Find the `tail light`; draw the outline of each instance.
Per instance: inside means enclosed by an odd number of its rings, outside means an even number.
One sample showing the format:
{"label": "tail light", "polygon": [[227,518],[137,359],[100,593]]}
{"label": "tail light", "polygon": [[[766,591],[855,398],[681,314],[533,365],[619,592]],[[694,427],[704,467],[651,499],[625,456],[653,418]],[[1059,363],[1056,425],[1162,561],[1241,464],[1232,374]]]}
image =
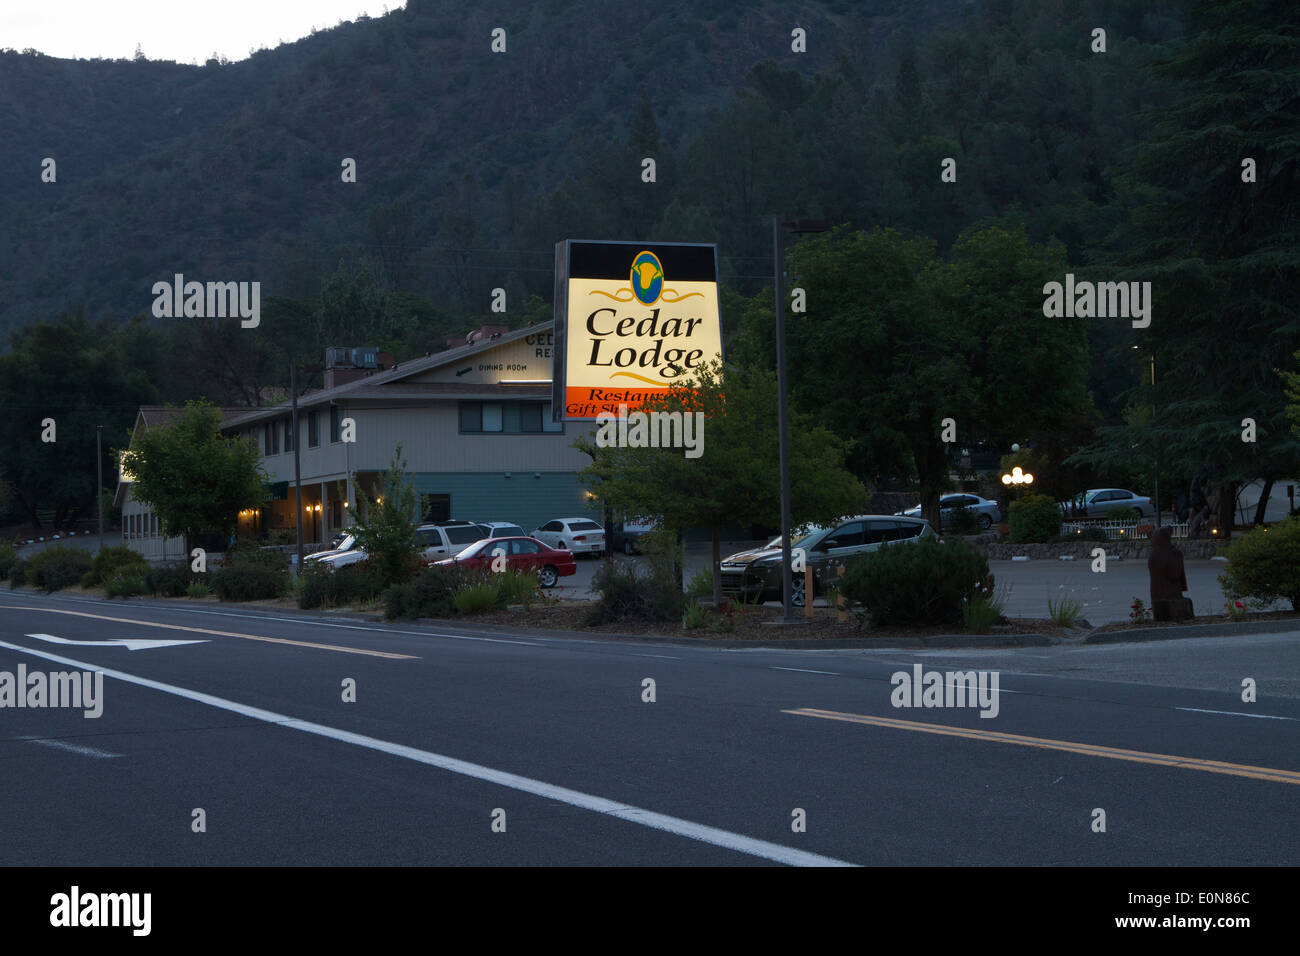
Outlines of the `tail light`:
{"label": "tail light", "polygon": [[574,541],[582,541],[586,540],[586,535],[576,535],[572,537]]}

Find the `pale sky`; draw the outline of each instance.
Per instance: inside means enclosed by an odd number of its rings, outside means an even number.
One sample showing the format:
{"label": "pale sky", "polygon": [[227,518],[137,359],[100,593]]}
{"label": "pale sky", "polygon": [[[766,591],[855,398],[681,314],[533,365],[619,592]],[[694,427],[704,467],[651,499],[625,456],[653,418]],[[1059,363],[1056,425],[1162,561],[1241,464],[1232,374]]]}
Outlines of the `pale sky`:
{"label": "pale sky", "polygon": [[251,49],[274,47],[307,36],[313,27],[323,29],[335,26],[339,20],[355,20],[361,12],[373,17],[406,6],[403,0],[149,0],[0,0],[0,48],[33,48],[48,55],[65,58],[132,58],[138,43],[148,59],[202,63],[215,52],[233,61],[247,58]]}

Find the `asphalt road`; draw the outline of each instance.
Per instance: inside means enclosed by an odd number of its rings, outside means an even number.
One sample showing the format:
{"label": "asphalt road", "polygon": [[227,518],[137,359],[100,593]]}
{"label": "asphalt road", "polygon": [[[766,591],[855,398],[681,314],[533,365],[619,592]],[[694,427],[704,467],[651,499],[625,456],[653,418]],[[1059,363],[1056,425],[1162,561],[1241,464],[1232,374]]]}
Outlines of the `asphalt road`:
{"label": "asphalt road", "polygon": [[[1295,865],[1300,853],[1300,640],[1295,633],[1126,645],[988,651],[734,650],[461,628],[378,625],[336,618],[0,592],[0,671],[104,669],[103,715],[92,719],[73,709],[0,708],[0,865],[717,864]],[[927,670],[984,670],[999,675],[996,717],[970,707],[895,708],[891,675]],[[108,641],[124,639],[201,642],[134,649]],[[1258,701],[1242,702],[1244,678],[1257,682]],[[356,702],[344,702],[341,687],[355,679]],[[204,810],[206,832],[192,831],[195,809]],[[806,816],[806,833],[791,829],[796,809]],[[646,679],[655,681],[655,702],[642,701]],[[1105,812],[1106,832],[1093,832],[1098,809]]]}

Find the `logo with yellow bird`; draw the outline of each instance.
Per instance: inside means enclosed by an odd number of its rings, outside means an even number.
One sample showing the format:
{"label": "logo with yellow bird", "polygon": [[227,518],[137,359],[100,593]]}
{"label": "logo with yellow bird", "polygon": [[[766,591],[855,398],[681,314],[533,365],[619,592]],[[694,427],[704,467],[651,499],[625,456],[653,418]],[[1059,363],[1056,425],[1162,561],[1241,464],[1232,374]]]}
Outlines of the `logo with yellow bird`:
{"label": "logo with yellow bird", "polygon": [[661,263],[655,254],[649,251],[642,251],[633,260],[630,272],[630,286],[637,300],[648,307],[658,301],[663,291],[664,275]]}

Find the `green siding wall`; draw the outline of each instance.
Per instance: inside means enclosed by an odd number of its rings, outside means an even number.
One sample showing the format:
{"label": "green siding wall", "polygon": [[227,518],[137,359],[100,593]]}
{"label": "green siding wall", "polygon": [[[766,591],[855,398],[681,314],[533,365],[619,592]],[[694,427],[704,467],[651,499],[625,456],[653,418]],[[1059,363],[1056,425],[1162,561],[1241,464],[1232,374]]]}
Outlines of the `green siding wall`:
{"label": "green siding wall", "polygon": [[600,518],[587,499],[577,476],[573,473],[541,472],[538,478],[533,471],[512,472],[512,477],[506,478],[503,472],[479,473],[417,473],[412,476],[418,494],[441,494],[450,496],[450,515],[453,519],[477,521],[504,521],[519,524],[526,533],[555,518],[589,515],[599,522]]}

